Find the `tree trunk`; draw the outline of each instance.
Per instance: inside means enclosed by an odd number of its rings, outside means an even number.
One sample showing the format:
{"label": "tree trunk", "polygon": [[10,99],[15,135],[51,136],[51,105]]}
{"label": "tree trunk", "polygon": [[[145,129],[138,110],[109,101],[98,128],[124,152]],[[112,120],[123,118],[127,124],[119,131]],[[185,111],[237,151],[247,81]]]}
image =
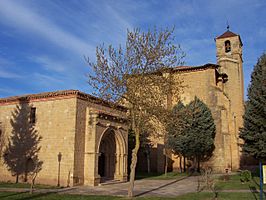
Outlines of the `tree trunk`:
{"label": "tree trunk", "polygon": [[14,183],[18,183],[19,176],[20,175],[16,174],[16,182]]}
{"label": "tree trunk", "polygon": [[200,159],[198,155],[197,158],[197,172],[200,172]]}
{"label": "tree trunk", "polygon": [[134,130],[133,128],[133,130],[135,133],[135,143],[136,141],[135,147],[132,151],[132,157],[130,169],[131,170],[130,173],[130,178],[128,192],[128,197],[131,198],[133,197],[134,182],[135,178],[135,172],[137,161],[137,155],[140,145],[140,133],[138,129]]}
{"label": "tree trunk", "polygon": [[167,151],[165,147],[165,176],[167,176],[168,162],[168,160]]}
{"label": "tree trunk", "polygon": [[182,173],[182,156],[180,156],[179,165],[180,169],[180,173]]}
{"label": "tree trunk", "polygon": [[183,172],[186,172],[186,159],[184,155],[183,160]]}
{"label": "tree trunk", "polygon": [[148,151],[147,156],[147,171],[149,174],[151,170],[150,169],[150,153]]}
{"label": "tree trunk", "polygon": [[26,177],[28,177],[28,173],[26,171],[24,175],[24,180],[22,181],[27,182],[28,178]]}
{"label": "tree trunk", "polygon": [[35,180],[37,176],[37,173],[34,173],[34,174],[31,181],[30,194],[34,193],[33,192],[34,184],[35,184]]}

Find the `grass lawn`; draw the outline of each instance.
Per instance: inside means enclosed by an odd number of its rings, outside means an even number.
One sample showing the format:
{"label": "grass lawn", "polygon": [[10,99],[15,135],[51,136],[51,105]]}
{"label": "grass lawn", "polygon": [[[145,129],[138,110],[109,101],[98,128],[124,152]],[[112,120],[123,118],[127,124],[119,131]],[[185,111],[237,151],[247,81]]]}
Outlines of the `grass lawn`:
{"label": "grass lawn", "polygon": [[229,180],[222,180],[221,177],[217,179],[217,181],[216,185],[218,189],[219,190],[243,190],[255,190],[259,191],[259,177],[253,177],[251,181],[245,183],[241,183],[239,174],[234,174],[236,175],[231,175],[229,176]]}
{"label": "grass lawn", "polygon": [[[0,199],[9,200],[28,200],[32,199],[39,200],[54,200],[58,199],[63,200],[102,200],[100,199],[107,200],[113,200],[117,199],[122,200],[127,198],[108,196],[85,196],[79,195],[57,194],[51,194],[53,193],[45,194],[35,194],[31,195],[27,193],[18,193],[4,192],[0,192]],[[181,196],[171,198],[169,197],[141,197],[135,198],[133,199],[140,200],[193,200],[210,200],[214,197],[212,193],[204,192],[200,192],[202,193],[193,193]],[[259,199],[259,194],[245,193],[238,193],[234,192],[236,193],[219,193],[218,196],[218,200],[252,200]]]}
{"label": "grass lawn", "polygon": [[[19,183],[15,184],[17,183],[5,182],[0,182],[0,188],[30,188],[30,184],[28,183]],[[52,186],[46,185],[36,184],[35,183],[34,188],[41,189],[54,189],[59,187],[56,186]]]}
{"label": "grass lawn", "polygon": [[36,193],[31,195],[28,193],[23,193],[5,192],[0,192],[0,199],[9,200],[29,200],[33,199],[40,200],[80,200],[99,200],[104,199],[102,200],[107,200],[122,199],[118,197],[106,196],[94,196],[76,195],[62,194],[48,193],[42,194],[44,193]]}
{"label": "grass lawn", "polygon": [[176,179],[181,178],[187,176],[189,175],[186,173],[172,172],[168,172],[166,176],[165,176],[164,172],[163,174],[153,173],[140,173],[139,171],[136,175],[136,180],[142,179],[159,180],[163,180]]}

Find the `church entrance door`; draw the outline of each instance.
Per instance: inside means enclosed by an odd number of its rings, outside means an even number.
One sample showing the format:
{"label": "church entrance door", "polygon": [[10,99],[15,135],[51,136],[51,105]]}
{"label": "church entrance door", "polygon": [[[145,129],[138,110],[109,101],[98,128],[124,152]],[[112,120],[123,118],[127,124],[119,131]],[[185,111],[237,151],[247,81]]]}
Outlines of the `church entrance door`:
{"label": "church entrance door", "polygon": [[117,151],[116,153],[117,145],[116,146],[115,132],[112,130],[110,130],[105,133],[104,134],[101,141],[99,150],[98,167],[98,173],[101,177],[101,182],[103,182],[109,180],[113,180],[115,175],[116,167],[116,159]]}

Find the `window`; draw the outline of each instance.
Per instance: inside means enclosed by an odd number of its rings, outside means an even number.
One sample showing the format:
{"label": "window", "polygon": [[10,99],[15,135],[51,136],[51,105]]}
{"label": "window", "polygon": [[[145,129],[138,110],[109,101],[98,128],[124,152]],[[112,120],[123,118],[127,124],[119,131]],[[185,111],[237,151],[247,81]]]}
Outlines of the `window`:
{"label": "window", "polygon": [[36,107],[31,107],[30,116],[30,123],[35,124],[36,122]]}
{"label": "window", "polygon": [[231,51],[231,45],[229,40],[226,40],[225,43],[225,51],[226,53]]}

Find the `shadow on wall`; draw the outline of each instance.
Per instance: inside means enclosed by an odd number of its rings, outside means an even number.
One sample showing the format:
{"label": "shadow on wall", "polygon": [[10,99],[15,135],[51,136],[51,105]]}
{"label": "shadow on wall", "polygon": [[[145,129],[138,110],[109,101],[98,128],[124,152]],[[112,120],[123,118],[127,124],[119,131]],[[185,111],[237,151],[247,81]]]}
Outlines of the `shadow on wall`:
{"label": "shadow on wall", "polygon": [[38,155],[40,148],[39,143],[41,140],[41,136],[39,136],[37,130],[35,129],[36,117],[36,108],[31,106],[25,99],[21,98],[18,104],[12,113],[12,118],[11,116],[10,122],[12,129],[10,136],[8,139],[7,144],[3,151],[3,156],[4,162],[7,167],[8,171],[10,171],[12,175],[16,177],[16,183],[18,183],[20,177],[24,182],[28,182],[28,176],[35,180],[37,174],[42,168],[43,162],[39,160]]}

